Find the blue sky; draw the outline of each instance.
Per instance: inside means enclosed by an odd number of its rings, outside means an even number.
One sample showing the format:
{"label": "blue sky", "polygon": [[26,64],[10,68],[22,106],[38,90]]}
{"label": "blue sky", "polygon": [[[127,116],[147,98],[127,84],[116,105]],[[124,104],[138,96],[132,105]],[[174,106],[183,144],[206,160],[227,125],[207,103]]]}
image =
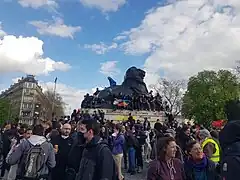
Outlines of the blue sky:
{"label": "blue sky", "polygon": [[160,77],[175,79],[185,79],[204,69],[210,69],[233,68],[240,55],[240,8],[239,2],[232,0],[227,1],[217,0],[194,0],[87,0],[0,0],[0,90],[6,89],[18,78],[27,74],[35,74],[44,89],[52,88],[54,79],[58,76],[58,91],[71,108],[79,107],[80,102],[86,92],[90,92],[97,86],[103,87],[108,85],[107,76],[112,76],[118,83],[122,82],[126,70],[131,66],[136,66],[144,69],[147,73],[145,80],[148,85],[156,83]]}
{"label": "blue sky", "polygon": [[[100,41],[110,45],[115,37],[122,32],[139,25],[144,16],[146,11],[155,6],[160,1],[154,0],[150,0],[146,3],[135,0],[129,1],[116,12],[108,12],[104,13],[97,8],[88,8],[84,6],[77,0],[70,0],[68,3],[60,1],[59,4],[58,13],[50,12],[45,8],[33,9],[35,8],[25,8],[15,1],[13,2],[0,1],[0,13],[1,21],[5,31],[9,34],[38,37],[40,39],[44,42],[44,56],[51,57],[52,59],[62,61],[71,65],[71,69],[66,72],[56,71],[47,76],[43,75],[37,78],[46,81],[52,81],[56,75],[61,83],[65,83],[72,86],[83,89],[88,89],[98,85],[104,85],[108,83],[106,79],[107,74],[103,74],[99,71],[101,64],[107,61],[118,61],[117,66],[121,73],[114,75],[118,82],[122,81],[124,71],[129,67],[133,65],[140,67],[144,65],[145,56],[137,56],[125,55],[124,52],[118,49],[113,49],[112,51],[99,55],[89,49],[84,48],[84,44],[98,44]],[[73,39],[69,38],[62,38],[58,36],[41,35],[37,32],[35,27],[27,22],[36,21],[52,20],[55,18],[59,18],[63,19],[66,25],[77,26],[81,26],[81,31],[75,33]],[[11,79],[17,76],[23,75],[23,73],[11,73],[4,75],[4,83],[11,82]]]}

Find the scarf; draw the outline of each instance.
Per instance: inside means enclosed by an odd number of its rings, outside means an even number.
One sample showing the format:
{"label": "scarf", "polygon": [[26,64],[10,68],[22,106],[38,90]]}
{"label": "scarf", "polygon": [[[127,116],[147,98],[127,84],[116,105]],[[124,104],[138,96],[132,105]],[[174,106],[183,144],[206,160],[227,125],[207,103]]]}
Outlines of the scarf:
{"label": "scarf", "polygon": [[202,160],[196,163],[196,162],[192,160],[194,159],[189,159],[188,163],[190,167],[192,167],[196,172],[200,172],[204,170],[205,168],[206,170],[207,164],[207,157],[204,155]]}
{"label": "scarf", "polygon": [[176,174],[176,171],[174,167],[173,159],[169,160],[171,161],[167,161],[167,165],[169,169],[170,173],[170,176],[171,180],[174,180],[174,174]]}

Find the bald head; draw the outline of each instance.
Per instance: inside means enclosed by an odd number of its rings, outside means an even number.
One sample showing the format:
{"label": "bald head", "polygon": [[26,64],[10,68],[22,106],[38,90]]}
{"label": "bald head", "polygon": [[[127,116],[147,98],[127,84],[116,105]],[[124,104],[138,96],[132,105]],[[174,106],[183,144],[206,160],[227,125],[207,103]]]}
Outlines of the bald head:
{"label": "bald head", "polygon": [[69,136],[71,132],[71,125],[67,123],[63,125],[62,130],[62,135],[67,136]]}

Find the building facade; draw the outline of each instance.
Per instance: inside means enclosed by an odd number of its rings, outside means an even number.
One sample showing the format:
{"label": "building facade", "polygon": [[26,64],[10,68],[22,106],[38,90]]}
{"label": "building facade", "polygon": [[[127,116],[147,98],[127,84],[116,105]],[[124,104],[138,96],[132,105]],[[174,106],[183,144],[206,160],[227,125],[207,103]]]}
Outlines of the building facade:
{"label": "building facade", "polygon": [[44,94],[41,87],[39,86],[38,82],[33,75],[26,75],[28,76],[24,77],[17,82],[10,86],[8,89],[1,93],[0,98],[5,98],[9,100],[10,104],[10,108],[9,110],[11,119],[12,118],[18,118],[20,123],[23,123],[31,125],[35,124],[41,121],[41,120],[45,120],[51,118],[51,108],[51,104],[47,98]]}

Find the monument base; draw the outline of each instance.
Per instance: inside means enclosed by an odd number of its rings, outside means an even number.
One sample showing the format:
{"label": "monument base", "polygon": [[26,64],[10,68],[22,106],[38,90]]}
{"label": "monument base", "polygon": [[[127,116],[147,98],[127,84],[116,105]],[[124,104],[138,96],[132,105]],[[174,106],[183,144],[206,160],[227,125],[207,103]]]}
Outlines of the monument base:
{"label": "monument base", "polygon": [[160,112],[146,111],[140,111],[132,110],[134,111],[127,110],[123,110],[101,109],[82,109],[83,111],[88,110],[88,111],[91,115],[94,111],[102,110],[105,114],[105,119],[108,120],[119,121],[123,121],[128,120],[129,115],[131,112],[131,116],[136,120],[138,120],[143,121],[145,117],[151,122],[153,123],[157,121],[159,119],[160,122],[164,122],[167,118],[165,114],[165,112],[161,111]]}

